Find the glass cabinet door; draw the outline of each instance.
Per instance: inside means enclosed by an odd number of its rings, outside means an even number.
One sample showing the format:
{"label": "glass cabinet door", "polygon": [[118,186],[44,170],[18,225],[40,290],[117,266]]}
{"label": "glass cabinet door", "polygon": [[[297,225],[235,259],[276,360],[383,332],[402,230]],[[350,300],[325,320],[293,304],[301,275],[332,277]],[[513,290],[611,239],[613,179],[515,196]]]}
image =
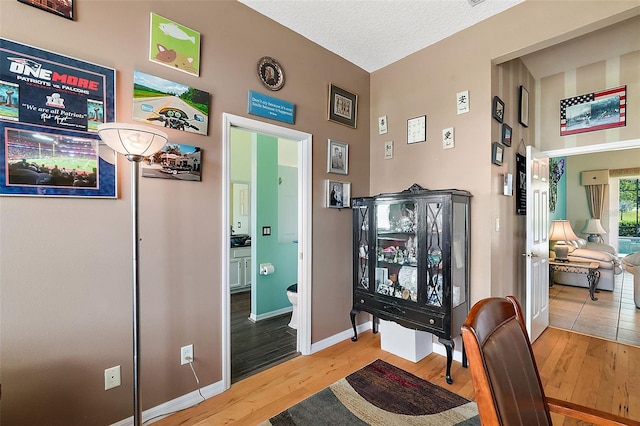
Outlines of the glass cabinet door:
{"label": "glass cabinet door", "polygon": [[417,270],[418,260],[417,256],[418,248],[418,227],[417,204],[412,200],[393,200],[376,203],[375,208],[376,239],[375,286],[375,293],[414,302],[417,302],[418,275]]}
{"label": "glass cabinet door", "polygon": [[357,260],[355,265],[356,269],[356,281],[357,289],[365,290],[369,290],[369,275],[368,271],[369,253],[369,243],[368,239],[369,227],[369,204],[365,204],[360,206],[354,206],[354,210],[356,233],[356,256]]}
{"label": "glass cabinet door", "polygon": [[426,232],[427,282],[425,287],[426,295],[426,304],[430,306],[439,307],[443,307],[443,254],[442,250],[443,238],[443,212],[444,204],[441,202],[426,202]]}
{"label": "glass cabinet door", "polygon": [[456,307],[466,302],[467,298],[466,292],[468,276],[467,264],[468,260],[467,244],[468,236],[468,204],[454,201],[453,206],[453,222],[451,251],[451,272],[452,294],[452,307]]}

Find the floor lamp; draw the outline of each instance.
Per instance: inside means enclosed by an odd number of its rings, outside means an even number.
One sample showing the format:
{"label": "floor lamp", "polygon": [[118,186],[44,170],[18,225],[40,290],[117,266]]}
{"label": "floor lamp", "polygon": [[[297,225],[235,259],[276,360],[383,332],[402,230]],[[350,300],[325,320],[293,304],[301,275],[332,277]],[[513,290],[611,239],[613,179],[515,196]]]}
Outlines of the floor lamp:
{"label": "floor lamp", "polygon": [[139,259],[138,255],[139,249],[138,204],[139,163],[146,157],[155,154],[167,143],[168,137],[165,133],[152,127],[125,123],[105,123],[98,126],[98,135],[108,146],[126,157],[131,162],[131,191],[133,262],[133,379],[134,401],[134,426],[142,426],[142,411],[140,401],[140,391],[139,387],[140,369],[139,351],[140,347],[139,322]]}

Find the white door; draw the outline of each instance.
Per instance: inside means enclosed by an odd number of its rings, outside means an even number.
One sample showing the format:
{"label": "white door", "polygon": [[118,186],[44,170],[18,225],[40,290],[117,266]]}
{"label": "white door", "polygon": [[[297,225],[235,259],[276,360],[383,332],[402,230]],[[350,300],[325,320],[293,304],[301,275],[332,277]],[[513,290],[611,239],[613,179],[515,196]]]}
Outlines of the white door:
{"label": "white door", "polygon": [[549,243],[548,239],[549,221],[549,158],[532,147],[527,145],[526,150],[526,269],[526,292],[525,311],[526,327],[529,334],[530,341],[534,342],[549,325]]}

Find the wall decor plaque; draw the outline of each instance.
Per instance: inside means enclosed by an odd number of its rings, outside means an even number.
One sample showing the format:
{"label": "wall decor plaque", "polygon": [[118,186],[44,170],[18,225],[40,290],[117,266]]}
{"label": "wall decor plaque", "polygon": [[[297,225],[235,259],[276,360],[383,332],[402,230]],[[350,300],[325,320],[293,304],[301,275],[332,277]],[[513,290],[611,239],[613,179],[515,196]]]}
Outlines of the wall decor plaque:
{"label": "wall decor plaque", "polygon": [[258,61],[257,68],[257,74],[264,86],[270,90],[275,91],[279,90],[285,85],[285,75],[279,63],[273,58],[265,56]]}

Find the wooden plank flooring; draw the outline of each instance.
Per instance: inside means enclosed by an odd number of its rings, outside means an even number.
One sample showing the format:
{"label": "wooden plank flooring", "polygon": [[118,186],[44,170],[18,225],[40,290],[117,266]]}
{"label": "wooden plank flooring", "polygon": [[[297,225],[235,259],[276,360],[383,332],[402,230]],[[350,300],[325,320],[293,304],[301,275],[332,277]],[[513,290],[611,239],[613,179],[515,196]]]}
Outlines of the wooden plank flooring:
{"label": "wooden plank flooring", "polygon": [[[194,425],[201,426],[236,425],[256,425],[379,358],[469,399],[474,399],[474,392],[469,371],[456,362],[452,365],[453,385],[447,385],[444,376],[447,358],[433,353],[417,363],[405,360],[380,349],[380,335],[368,331],[360,334],[358,342],[346,340],[310,356],[301,356],[233,384],[229,390],[191,408],[156,422],[158,426]],[[591,406],[640,421],[640,369],[635,368],[640,361],[640,348],[549,327],[533,345],[543,384],[548,395]],[[554,425],[576,425],[574,421],[553,414]]]}
{"label": "wooden plank flooring", "polygon": [[250,292],[231,294],[231,350],[232,368],[231,377],[233,383],[299,355],[297,351],[296,330],[287,326],[292,314],[287,314],[259,321],[255,323],[249,320],[250,310]]}

